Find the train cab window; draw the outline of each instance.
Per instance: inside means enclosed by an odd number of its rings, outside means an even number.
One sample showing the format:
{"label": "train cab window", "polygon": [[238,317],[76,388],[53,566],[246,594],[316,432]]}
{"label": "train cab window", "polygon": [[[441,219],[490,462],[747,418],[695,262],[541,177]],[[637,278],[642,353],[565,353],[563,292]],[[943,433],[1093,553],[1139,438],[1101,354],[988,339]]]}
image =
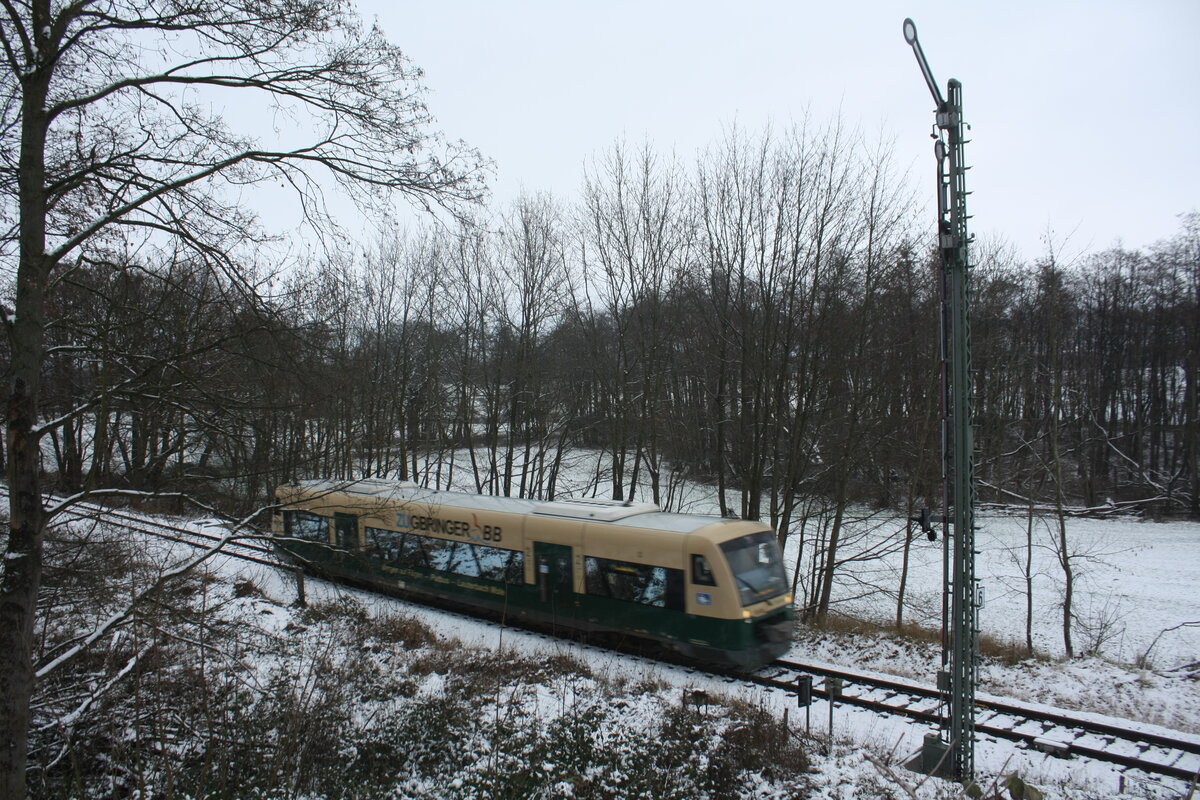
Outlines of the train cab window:
{"label": "train cab window", "polygon": [[585,585],[588,594],[674,610],[683,610],[683,571],[679,570],[606,559],[587,557],[585,561]]}
{"label": "train cab window", "polygon": [[734,575],[742,605],[747,606],[770,599],[787,592],[789,587],[779,548],[772,531],[762,531],[725,542],[720,545]]}
{"label": "train cab window", "polygon": [[287,511],[284,515],[284,529],[286,537],[300,539],[313,542],[328,543],[328,519],[306,511]]}
{"label": "train cab window", "polygon": [[698,554],[691,555],[692,573],[692,583],[698,585],[713,586],[717,585],[715,578],[708,560],[704,555]]}

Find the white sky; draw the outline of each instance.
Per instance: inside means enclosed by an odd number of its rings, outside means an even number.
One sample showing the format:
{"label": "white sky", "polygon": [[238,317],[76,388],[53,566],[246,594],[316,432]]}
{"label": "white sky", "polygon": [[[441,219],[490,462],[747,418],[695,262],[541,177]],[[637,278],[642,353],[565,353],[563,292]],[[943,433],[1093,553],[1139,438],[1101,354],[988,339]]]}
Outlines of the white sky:
{"label": "white sky", "polygon": [[1179,231],[1177,215],[1200,207],[1200,2],[1194,0],[1131,2],[846,2],[667,0],[516,1],[442,0],[415,3],[363,0],[359,8],[426,70],[430,108],[448,139],[463,139],[496,161],[495,201],[503,206],[521,190],[548,190],[564,202],[576,199],[584,163],[623,136],[635,144],[645,139],[689,162],[733,121],[754,132],[800,119],[807,107],[818,123],[841,113],[847,122],[894,141],[899,164],[933,205],[932,101],[911,50],[902,38],[902,20],[911,15],[941,91],[951,76],[962,80],[965,115],[972,128],[968,149],[971,231],[1013,242],[1027,259],[1040,255],[1049,229],[1057,247],[1076,252],[1102,249],[1118,242],[1139,248]]}

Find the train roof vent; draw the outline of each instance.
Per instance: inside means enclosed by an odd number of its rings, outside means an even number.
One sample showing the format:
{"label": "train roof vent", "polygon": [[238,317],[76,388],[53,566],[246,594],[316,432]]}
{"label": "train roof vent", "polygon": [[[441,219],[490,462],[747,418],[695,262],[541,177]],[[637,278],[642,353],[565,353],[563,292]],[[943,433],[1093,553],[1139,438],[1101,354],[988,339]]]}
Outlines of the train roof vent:
{"label": "train roof vent", "polygon": [[564,499],[542,503],[534,508],[534,513],[539,514],[600,521],[614,521],[635,515],[660,511],[659,507],[652,503],[628,503],[623,501],[599,498],[581,498],[579,499]]}

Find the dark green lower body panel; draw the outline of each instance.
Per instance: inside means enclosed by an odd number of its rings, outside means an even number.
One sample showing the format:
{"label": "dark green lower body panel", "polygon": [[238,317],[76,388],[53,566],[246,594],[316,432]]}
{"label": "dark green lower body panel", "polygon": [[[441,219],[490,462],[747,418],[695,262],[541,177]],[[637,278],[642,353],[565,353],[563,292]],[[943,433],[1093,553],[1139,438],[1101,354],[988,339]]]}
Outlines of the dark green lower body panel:
{"label": "dark green lower body panel", "polygon": [[319,546],[292,548],[282,551],[315,573],[365,587],[419,599],[427,598],[464,609],[481,609],[502,620],[518,620],[571,631],[631,637],[651,641],[694,661],[752,670],[779,657],[789,649],[794,615],[789,605],[766,616],[747,620],[723,620],[601,597],[574,593],[544,601],[536,585],[514,584],[417,568],[395,566],[344,552],[330,553],[329,549]]}

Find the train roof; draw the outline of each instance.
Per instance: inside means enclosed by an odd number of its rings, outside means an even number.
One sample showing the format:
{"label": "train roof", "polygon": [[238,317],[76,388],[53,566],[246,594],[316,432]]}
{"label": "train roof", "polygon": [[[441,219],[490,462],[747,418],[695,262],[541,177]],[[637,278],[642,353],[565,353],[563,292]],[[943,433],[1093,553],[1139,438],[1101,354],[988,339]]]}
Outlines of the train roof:
{"label": "train roof", "polygon": [[427,503],[431,505],[446,505],[477,510],[524,514],[532,513],[539,501],[517,498],[480,495],[429,489],[409,481],[388,481],[376,479],[352,480],[338,480],[321,479],[298,482],[284,487],[301,492],[308,497],[325,494],[377,499],[386,502]]}
{"label": "train roof", "polygon": [[294,483],[280,488],[299,492],[309,497],[324,493],[366,498],[376,498],[383,502],[427,503],[431,505],[518,514],[532,514],[607,523],[624,527],[640,528],[680,533],[689,533],[717,523],[742,521],[704,515],[664,512],[655,504],[594,498],[563,498],[547,501],[473,494],[429,489],[412,482],[371,479],[344,481],[322,479]]}

